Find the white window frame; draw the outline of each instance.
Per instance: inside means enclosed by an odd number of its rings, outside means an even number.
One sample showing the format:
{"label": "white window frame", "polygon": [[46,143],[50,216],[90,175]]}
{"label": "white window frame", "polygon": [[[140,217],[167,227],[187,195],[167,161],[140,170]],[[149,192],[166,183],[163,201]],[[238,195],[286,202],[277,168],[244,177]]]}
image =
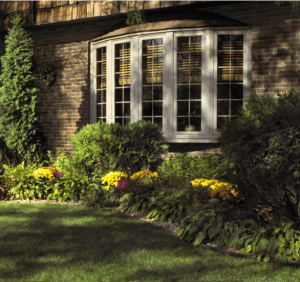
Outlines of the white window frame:
{"label": "white window frame", "polygon": [[[107,68],[106,107],[107,117],[106,122],[110,124],[114,122],[114,53],[116,44],[130,42],[131,52],[131,77],[130,122],[136,122],[142,119],[142,40],[163,38],[163,129],[162,134],[166,139],[167,142],[178,143],[216,143],[220,133],[215,130],[217,125],[217,49],[217,36],[220,34],[244,34],[244,46],[243,91],[243,106],[247,105],[247,100],[250,96],[251,84],[251,29],[248,27],[228,28],[201,28],[168,30],[153,32],[138,33],[106,39],[100,42],[91,42],[90,71],[90,122],[93,123],[97,122],[96,111],[97,102],[96,75],[96,49],[106,46],[107,54]],[[201,78],[201,132],[177,132],[177,114],[176,110],[177,104],[177,51],[177,38],[181,36],[197,36],[202,35],[202,59],[201,76],[205,75],[206,79]]]}

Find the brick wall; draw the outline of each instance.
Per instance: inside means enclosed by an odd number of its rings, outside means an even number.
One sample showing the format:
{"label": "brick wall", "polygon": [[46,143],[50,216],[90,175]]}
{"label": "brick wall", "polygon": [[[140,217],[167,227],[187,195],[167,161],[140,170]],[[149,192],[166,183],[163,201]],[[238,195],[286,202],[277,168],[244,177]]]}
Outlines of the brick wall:
{"label": "brick wall", "polygon": [[[31,32],[30,36],[34,42],[34,59],[40,65],[52,65],[56,68],[57,76],[55,84],[51,87],[42,85],[39,93],[38,100],[43,103],[42,110],[42,121],[50,150],[55,154],[55,148],[63,146],[68,155],[72,155],[72,147],[69,138],[74,136],[83,126],[89,123],[90,106],[89,95],[89,53],[88,40],[96,37],[121,20],[117,18],[109,21],[103,19],[91,22],[69,25],[55,25],[51,28],[45,26],[34,29],[25,28]],[[252,82],[251,95],[258,96],[264,93],[276,96],[275,89],[281,87],[286,90],[293,86],[300,87],[300,81],[298,77],[300,70],[299,64],[300,60],[300,21],[299,17],[300,11],[293,11],[290,5],[277,6],[272,2],[246,2],[223,6],[203,9],[205,11],[212,11],[252,25],[252,69],[251,78]],[[208,154],[221,156],[222,152],[217,144],[196,143],[192,144],[180,143],[172,143],[169,149],[170,155],[180,152],[187,154],[200,156]],[[6,33],[0,34],[0,51],[5,50],[4,43]]]}

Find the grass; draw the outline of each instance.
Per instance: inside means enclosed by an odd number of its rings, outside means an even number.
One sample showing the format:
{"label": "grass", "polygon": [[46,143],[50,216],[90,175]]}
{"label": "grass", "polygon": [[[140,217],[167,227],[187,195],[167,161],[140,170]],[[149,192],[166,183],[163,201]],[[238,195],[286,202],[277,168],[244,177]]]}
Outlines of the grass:
{"label": "grass", "polygon": [[147,281],[163,282],[220,281],[252,281],[270,281],[274,282],[285,281],[299,281],[300,269],[295,267],[281,266],[271,263],[265,263],[236,257],[198,247],[182,242],[176,235],[161,228],[112,210],[45,203],[0,203],[0,281],[96,281],[122,282]]}

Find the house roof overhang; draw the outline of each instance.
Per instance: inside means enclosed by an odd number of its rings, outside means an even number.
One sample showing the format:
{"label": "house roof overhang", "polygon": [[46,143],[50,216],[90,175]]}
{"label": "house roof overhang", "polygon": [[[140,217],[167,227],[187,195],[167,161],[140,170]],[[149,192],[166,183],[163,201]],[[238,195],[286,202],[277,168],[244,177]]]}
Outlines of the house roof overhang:
{"label": "house roof overhang", "polygon": [[158,31],[167,30],[189,28],[204,28],[208,27],[212,28],[223,27],[238,27],[251,28],[251,25],[242,22],[216,13],[210,12],[200,11],[196,9],[192,10],[187,7],[177,7],[177,9],[173,9],[168,12],[167,10],[146,11],[146,23],[132,26],[127,26],[125,21],[118,24],[100,36],[91,40],[91,42],[95,42],[121,36],[144,32]]}

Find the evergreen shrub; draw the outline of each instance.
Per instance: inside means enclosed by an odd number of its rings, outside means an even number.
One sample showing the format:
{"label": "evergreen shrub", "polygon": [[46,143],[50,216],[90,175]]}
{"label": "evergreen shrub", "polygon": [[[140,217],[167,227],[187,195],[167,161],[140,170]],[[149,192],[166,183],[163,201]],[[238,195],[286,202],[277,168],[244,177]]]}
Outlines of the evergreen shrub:
{"label": "evergreen shrub", "polygon": [[[286,95],[280,95],[276,104],[275,98],[269,97],[269,108],[265,103],[266,97],[255,99],[251,96],[245,110],[241,109],[237,119],[233,120],[227,120],[223,129],[220,130],[222,134],[218,139],[225,154],[228,162],[232,165],[235,173],[232,178],[231,183],[237,185],[236,190],[242,194],[244,198],[245,207],[248,209],[257,206],[267,205],[271,207],[275,216],[280,220],[285,220],[287,219],[299,221],[299,188],[300,138],[300,114],[299,110],[300,104],[300,96],[293,87]],[[291,199],[297,199],[297,203],[293,203]]]}
{"label": "evergreen shrub", "polygon": [[33,43],[32,39],[28,37],[29,35],[22,27],[21,19],[17,12],[12,21],[13,27],[8,29],[8,34],[5,41],[6,45],[5,54],[1,58],[3,73],[0,77],[3,85],[0,89],[0,135],[4,140],[7,146],[14,154],[19,156],[20,163],[26,154],[32,155],[47,160],[47,155],[46,151],[47,144],[40,121],[40,114],[37,101],[36,102],[38,89],[33,85],[36,78],[32,73],[33,66],[32,62],[33,50],[32,52]]}

